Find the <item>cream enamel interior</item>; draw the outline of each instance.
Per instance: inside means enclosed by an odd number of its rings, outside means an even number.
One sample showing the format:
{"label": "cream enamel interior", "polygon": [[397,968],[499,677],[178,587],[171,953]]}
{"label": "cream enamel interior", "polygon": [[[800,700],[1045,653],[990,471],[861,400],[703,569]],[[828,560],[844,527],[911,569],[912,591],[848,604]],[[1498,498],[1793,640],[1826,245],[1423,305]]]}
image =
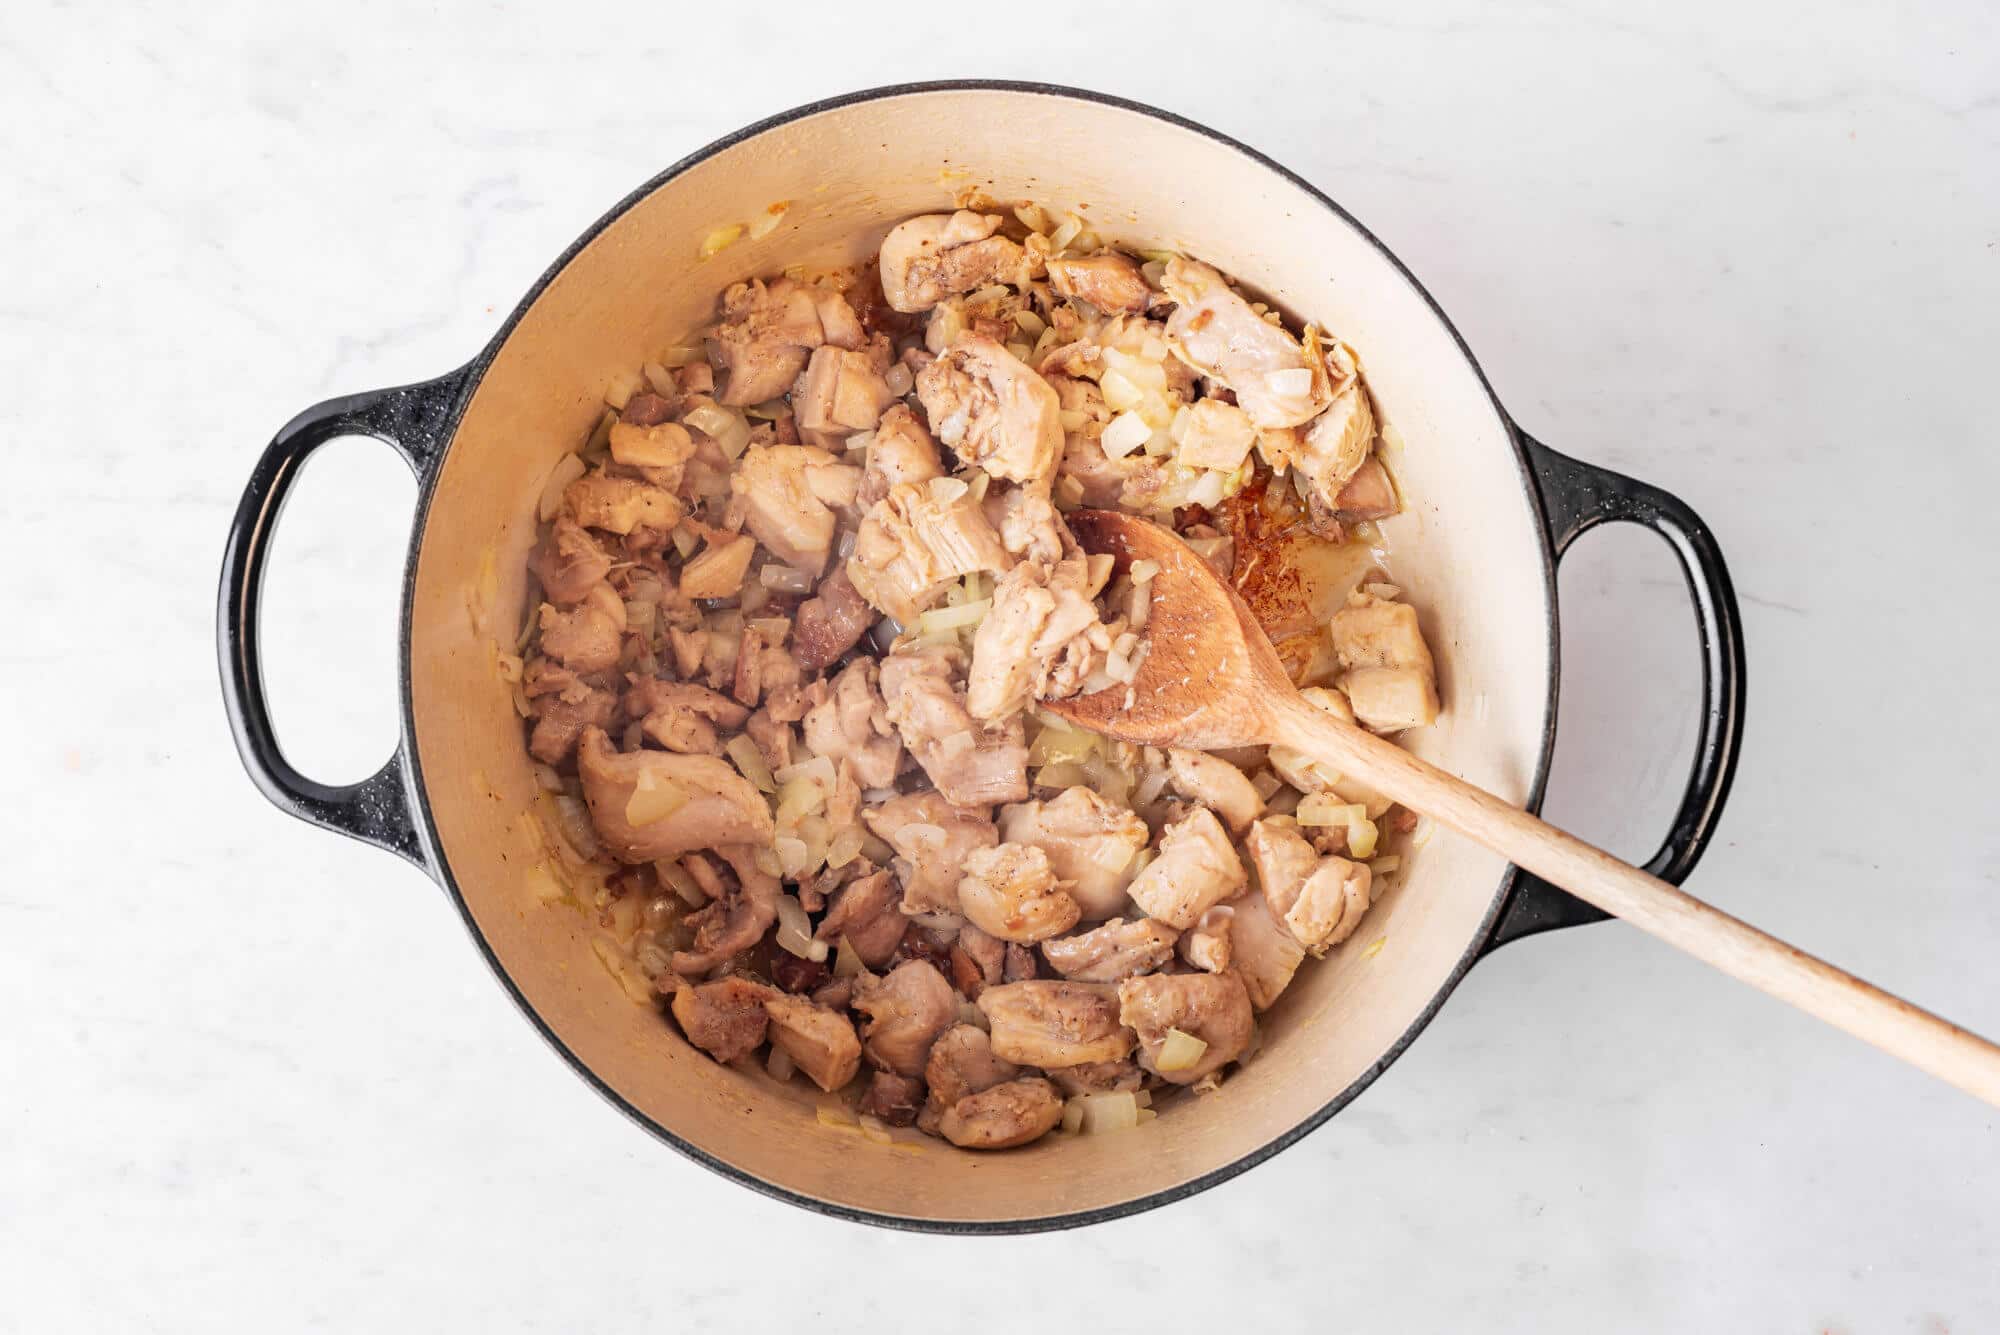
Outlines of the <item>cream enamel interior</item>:
{"label": "cream enamel interior", "polygon": [[[1105,235],[1196,253],[1354,344],[1403,447],[1389,456],[1410,507],[1385,530],[1440,662],[1445,715],[1413,743],[1428,758],[1515,801],[1526,796],[1539,758],[1551,667],[1538,524],[1501,418],[1449,330],[1399,271],[1362,234],[1279,175],[1222,143],[1141,113],[1076,98],[1015,90],[922,91],[845,105],[778,126],[720,151],[642,198],[573,258],[517,324],[481,381],[449,449],[422,534],[413,597],[410,669],[416,745],[439,848],[497,961],[559,1040],[632,1107],[700,1150],[776,1186],[839,1206],[928,1221],[1023,1221],[1111,1207],[1183,1184],[1251,1154],[1298,1125],[1370,1069],[1419,1017],[1476,939],[1504,872],[1500,859],[1442,832],[1417,849],[1356,937],[1324,962],[1309,963],[1266,1021],[1264,1050],[1213,1098],[1167,1101],[1158,1120],[1119,1136],[1049,1139],[1023,1150],[981,1157],[907,1133],[890,1147],[820,1123],[802,1080],[788,1087],[713,1064],[624,992],[595,958],[581,914],[531,897],[524,872],[533,855],[511,823],[535,796],[520,724],[492,667],[490,638],[512,642],[541,480],[598,416],[606,383],[707,318],[723,285],[804,259],[836,263],[861,258],[895,220],[945,207],[963,187],[1080,210]],[[716,226],[752,219],[776,201],[792,201],[777,230],[697,263],[697,245]],[[496,612],[483,630],[469,610],[489,597]]]}

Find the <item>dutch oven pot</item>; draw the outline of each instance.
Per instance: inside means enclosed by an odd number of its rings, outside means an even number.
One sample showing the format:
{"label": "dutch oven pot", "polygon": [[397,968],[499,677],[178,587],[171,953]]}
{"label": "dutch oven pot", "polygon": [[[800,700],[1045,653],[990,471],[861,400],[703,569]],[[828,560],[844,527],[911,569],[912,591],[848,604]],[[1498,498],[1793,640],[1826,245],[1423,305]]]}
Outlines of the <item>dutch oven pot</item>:
{"label": "dutch oven pot", "polygon": [[[946,207],[960,188],[1080,210],[1111,240],[1160,241],[1209,260],[1284,306],[1337,331],[1365,356],[1373,392],[1405,443],[1395,460],[1409,510],[1384,526],[1441,662],[1442,718],[1407,740],[1424,758],[1531,809],[1539,800],[1552,747],[1558,674],[1555,563],[1576,535],[1604,520],[1637,521],[1667,538],[1689,576],[1701,642],[1704,699],[1694,771],[1671,832],[1647,868],[1676,883],[1697,863],[1727,791],[1739,736],[1743,673],[1738,613],[1723,562],[1705,525],[1673,496],[1543,447],[1512,424],[1446,318],[1394,256],[1329,199],[1273,162],[1213,131],[1149,107],[1044,85],[978,82],[891,87],[807,106],[745,129],[679,162],[616,206],[551,267],[472,363],[431,382],[327,401],[297,416],[274,439],[252,475],[226,545],[218,627],[227,710],[246,767],[272,802],[309,821],[401,854],[445,887],[503,986],[568,1063],[617,1107],[672,1146],[737,1181],[810,1208],[876,1223],[951,1231],[1056,1228],[1122,1215],[1188,1195],[1257,1164],[1339,1111],[1397,1057],[1481,955],[1521,935],[1602,916],[1461,838],[1442,833],[1408,856],[1406,871],[1353,940],[1300,975],[1264,1021],[1265,1048],[1214,1097],[1171,1099],[1157,1120],[1127,1135],[1054,1139],[996,1155],[882,1146],[818,1121],[808,1089],[711,1063],[599,966],[584,915],[533,896],[523,871],[540,857],[516,823],[537,792],[509,691],[495,673],[492,639],[512,647],[543,479],[598,419],[609,380],[708,318],[725,285],[796,262],[846,264],[868,257],[894,221]],[[298,469],[322,442],[356,433],[384,440],[410,463],[420,488],[402,599],[400,746],[377,775],[349,787],[317,784],[288,765],[275,740],[259,670],[259,585],[275,522]],[[778,229],[697,261],[704,236],[791,200]],[[468,608],[493,609],[483,631]]]}

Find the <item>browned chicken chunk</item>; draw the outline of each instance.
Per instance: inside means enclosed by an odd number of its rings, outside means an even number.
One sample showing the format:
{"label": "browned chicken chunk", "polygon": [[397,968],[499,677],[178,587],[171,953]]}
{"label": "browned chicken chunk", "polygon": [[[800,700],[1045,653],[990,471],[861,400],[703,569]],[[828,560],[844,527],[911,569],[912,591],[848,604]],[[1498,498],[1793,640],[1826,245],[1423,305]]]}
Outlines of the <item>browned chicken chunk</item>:
{"label": "browned chicken chunk", "polygon": [[1021,246],[996,234],[1003,219],[962,210],[954,213],[926,215],[910,219],[893,228],[880,246],[879,270],[884,296],[894,310],[909,313],[922,312],[951,295],[995,283],[1024,284],[1033,276],[1034,262]]}
{"label": "browned chicken chunk", "polygon": [[1138,264],[1126,255],[1113,251],[1104,251],[1088,257],[1050,260],[1047,265],[1050,281],[1057,294],[1067,299],[1084,301],[1104,314],[1141,313],[1147,309],[1153,295],[1144,280]]}
{"label": "browned chicken chunk", "polygon": [[[1247,1049],[1256,1029],[1251,1001],[1242,982],[1232,974],[1187,973],[1150,975],[1128,979],[1118,985],[1120,1021],[1135,1030],[1140,1047],[1138,1061],[1145,1069],[1172,1083],[1192,1084],[1237,1058]],[[1160,1060],[1172,1028],[1207,1044],[1193,1064],[1175,1069],[1164,1069]]]}
{"label": "browned chicken chunk", "polygon": [[1002,575],[995,589],[992,609],[976,630],[966,703],[972,716],[993,721],[1017,713],[1037,699],[1073,696],[1105,661],[1114,637],[1092,602],[1087,560],[1079,555],[1049,567],[1028,560]]}
{"label": "browned chicken chunk", "polygon": [[819,585],[815,596],[801,605],[796,615],[793,636],[793,656],[806,673],[816,673],[828,667],[855,646],[877,619],[874,611],[854,587],[844,564],[838,564]]}
{"label": "browned chicken chunk", "polygon": [[902,757],[902,748],[878,688],[878,669],[873,661],[864,659],[850,664],[833,681],[826,698],[809,710],[802,721],[806,746],[816,755],[851,765],[856,782],[865,788],[886,788],[894,783]]}
{"label": "browned chicken chunk", "polygon": [[685,922],[695,931],[691,950],[675,952],[670,961],[675,972],[687,976],[703,973],[756,945],[776,920],[780,889],[778,879],[758,865],[753,850],[739,846],[718,849],[735,873],[736,885],[725,890],[722,896],[688,916]]}
{"label": "browned chicken chunk", "polygon": [[765,1042],[768,1020],[763,1001],[776,994],[772,988],[743,977],[727,977],[713,982],[680,986],[673,998],[670,1009],[689,1041],[719,1062],[729,1063],[754,1051]]}
{"label": "browned chicken chunk", "polygon": [[765,1000],[771,1040],[823,1091],[832,1092],[850,1083],[858,1072],[863,1048],[851,1022],[837,1012],[819,1007],[807,999],[779,993]]}
{"label": "browned chicken chunk", "polygon": [[975,334],[962,334],[950,348],[916,377],[916,389],[937,438],[955,451],[963,462],[978,466],[994,477],[1046,488],[1064,444],[1057,394],[1038,374],[1014,358],[1000,342]]}
{"label": "browned chicken chunk", "polygon": [[1197,808],[1186,818],[1169,826],[1162,837],[1157,858],[1135,877],[1127,893],[1147,914],[1181,930],[1192,927],[1209,908],[1242,892],[1247,882],[1247,873],[1221,825],[1207,808]]}
{"label": "browned chicken chunk", "polygon": [[959,912],[957,885],[966,860],[976,850],[995,846],[999,837],[983,806],[959,806],[937,791],[927,791],[899,796],[864,811],[861,818],[871,831],[891,845],[899,856],[897,870],[903,885],[903,909],[906,913]]}
{"label": "browned chicken chunk", "polygon": [[1011,842],[1031,844],[1043,850],[1058,878],[1070,884],[1068,893],[1079,903],[1085,921],[1106,918],[1124,911],[1135,856],[1146,846],[1149,836],[1145,822],[1127,808],[1111,803],[1089,788],[1075,785],[1054,799],[1007,806],[1001,813],[1002,837]]}
{"label": "browned chicken chunk", "polygon": [[1111,982],[1155,970],[1172,958],[1178,934],[1173,928],[1148,918],[1130,922],[1115,918],[1094,929],[1070,936],[1047,939],[1041,943],[1042,953],[1056,972],[1069,979],[1092,982]]}
{"label": "browned chicken chunk", "polygon": [[930,1095],[919,1121],[920,1128],[935,1135],[943,1112],[966,1096],[1016,1078],[1020,1068],[994,1055],[988,1033],[974,1025],[961,1023],[946,1030],[932,1044],[923,1075]]}
{"label": "browned chicken chunk", "polygon": [[1113,985],[1047,980],[1028,980],[985,988],[976,1004],[988,1018],[993,1053],[1018,1064],[1051,1068],[1120,1060],[1130,1052],[1136,1039],[1118,1017],[1119,1003]]}
{"label": "browned chicken chunk", "polygon": [[900,965],[884,977],[857,981],[850,1005],[870,1018],[862,1026],[864,1056],[876,1067],[912,1077],[922,1074],[935,1039],[959,1020],[959,997],[945,978],[928,962],[912,959]]}
{"label": "browned chicken chunk", "polygon": [[1032,943],[1059,934],[1077,923],[1080,911],[1075,901],[1060,888],[1044,852],[1032,845],[1006,843],[976,850],[966,857],[958,887],[958,901],[965,916],[985,933],[1005,941]]}
{"label": "browned chicken chunk", "polygon": [[1032,1077],[1007,1082],[962,1098],[943,1113],[939,1122],[941,1134],[953,1144],[966,1149],[1004,1149],[1026,1144],[1043,1136],[1061,1121],[1064,1103],[1053,1085],[1044,1079]]}
{"label": "browned chicken chunk", "polygon": [[605,578],[611,568],[611,559],[594,536],[570,515],[562,514],[557,517],[549,534],[537,547],[530,561],[530,568],[551,600],[558,605],[570,605],[580,601]]}
{"label": "browned chicken chunk", "polygon": [[541,606],[539,617],[542,651],[577,673],[600,673],[618,665],[628,619],[624,603],[608,584],[601,583],[591,589],[577,605],[566,612],[546,603]]}
{"label": "browned chicken chunk", "polygon": [[648,751],[619,754],[601,729],[586,728],[579,746],[579,774],[595,830],[607,850],[623,861],[635,863],[675,857],[692,850],[737,845],[768,846],[776,834],[770,808],[761,794],[728,763],[716,757]]}
{"label": "browned chicken chunk", "polygon": [[956,804],[981,806],[1023,800],[1028,794],[1024,729],[1018,714],[996,727],[978,723],[967,710],[965,696],[952,680],[963,664],[963,654],[946,645],[892,653],[881,661],[880,680],[890,719],[897,727],[906,746],[941,793]]}

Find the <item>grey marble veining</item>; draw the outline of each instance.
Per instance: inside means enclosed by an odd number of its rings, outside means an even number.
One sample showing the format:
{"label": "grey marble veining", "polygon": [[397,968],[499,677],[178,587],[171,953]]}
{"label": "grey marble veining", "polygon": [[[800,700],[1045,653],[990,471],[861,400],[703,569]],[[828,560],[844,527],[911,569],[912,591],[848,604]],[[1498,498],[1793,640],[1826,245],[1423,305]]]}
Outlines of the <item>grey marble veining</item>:
{"label": "grey marble veining", "polygon": [[[1478,968],[1414,1049],[1350,1110],[1275,1161],[1187,1204],[1073,1235],[977,1241],[882,1235],[768,1202],[678,1159],[603,1106],[518,1020],[436,890],[396,859],[318,833],[267,808],[238,768],[221,719],[210,626],[222,534],[258,448],[295,410],[320,397],[435,375],[477,350],[540,269],[613,200],[689,148],[783,106],[872,83],[973,73],[1091,84],[1203,119],[1269,152],[1334,194],[1410,264],[1453,318],[1522,424],[1560,449],[1646,477],[1688,498],[1719,532],[1744,598],[1752,678],[1747,751],[1722,833],[1690,888],[1977,1029],[2000,1034],[2000,705],[1984,677],[2000,652],[1993,385],[2000,360],[2000,33],[1990,6],[1237,5],[1043,11],[1048,21],[949,25],[910,7],[722,6],[230,3],[191,8],[26,2],[0,11],[0,431],[10,467],[0,506],[11,632],[0,645],[12,763],[0,770],[8,853],[0,903],[0,1331],[469,1330],[923,1328],[975,1312],[1025,1327],[1371,1330],[1967,1332],[2000,1328],[2000,1116],[1613,924],[1514,944]],[[275,700],[288,749],[329,780],[371,772],[391,744],[394,604],[411,484],[389,452],[354,442],[314,464],[284,525],[268,598]],[[1587,537],[1563,567],[1565,706],[1549,811],[1630,856],[1651,852],[1691,745],[1695,661],[1680,582],[1658,543],[1640,532]]]}

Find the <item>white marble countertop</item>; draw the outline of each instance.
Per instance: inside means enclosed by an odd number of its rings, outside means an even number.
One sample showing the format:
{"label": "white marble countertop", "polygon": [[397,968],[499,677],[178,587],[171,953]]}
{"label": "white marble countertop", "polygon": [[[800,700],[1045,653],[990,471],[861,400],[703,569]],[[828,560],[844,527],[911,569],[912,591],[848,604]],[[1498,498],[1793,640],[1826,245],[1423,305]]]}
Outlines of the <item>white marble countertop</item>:
{"label": "white marble countertop", "polygon": [[[14,632],[0,654],[9,724],[8,859],[0,915],[0,1331],[510,1330],[924,1328],[967,1319],[1112,1330],[1241,1323],[1265,1329],[1972,1331],[2000,1328],[2000,1115],[1613,924],[1514,944],[1480,966],[1410,1053],[1348,1111],[1270,1164],[1172,1209],[1067,1235],[971,1240],[898,1235],[828,1221],[729,1185],[649,1140],[561,1067],[493,983],[439,894],[416,870],[278,815],[244,779],[223,726],[212,651],[213,586],[227,518],[262,442],[307,402],[441,372],[477,349],[544,265],[611,201],[693,146],[788,104],[897,79],[989,73],[1098,86],[1216,124],[1323,185],[1397,251],[1450,313],[1522,424],[1560,448],[1667,485],[1706,514],[1742,590],[1751,668],[1748,745],[1721,834],[1690,888],[1975,1029],[2000,1034],[2000,721],[1994,384],[2000,353],[2000,28],[1973,2],[1894,19],[1874,7],[1397,5],[1337,14],[1298,4],[1152,5],[1136,30],[1073,8],[1036,23],[953,24],[904,7],[864,23],[826,6],[386,5],[61,6],[29,0],[0,13],[1,420],[11,469],[0,512]],[[1550,812],[1629,855],[1651,851],[1691,744],[1695,657],[1677,572],[1652,537],[1630,530],[1586,538],[1563,568],[1565,700]],[[391,744],[394,601],[411,485],[389,452],[353,443],[318,463],[288,517],[269,597],[273,686],[288,747],[323,778],[358,778]]]}

